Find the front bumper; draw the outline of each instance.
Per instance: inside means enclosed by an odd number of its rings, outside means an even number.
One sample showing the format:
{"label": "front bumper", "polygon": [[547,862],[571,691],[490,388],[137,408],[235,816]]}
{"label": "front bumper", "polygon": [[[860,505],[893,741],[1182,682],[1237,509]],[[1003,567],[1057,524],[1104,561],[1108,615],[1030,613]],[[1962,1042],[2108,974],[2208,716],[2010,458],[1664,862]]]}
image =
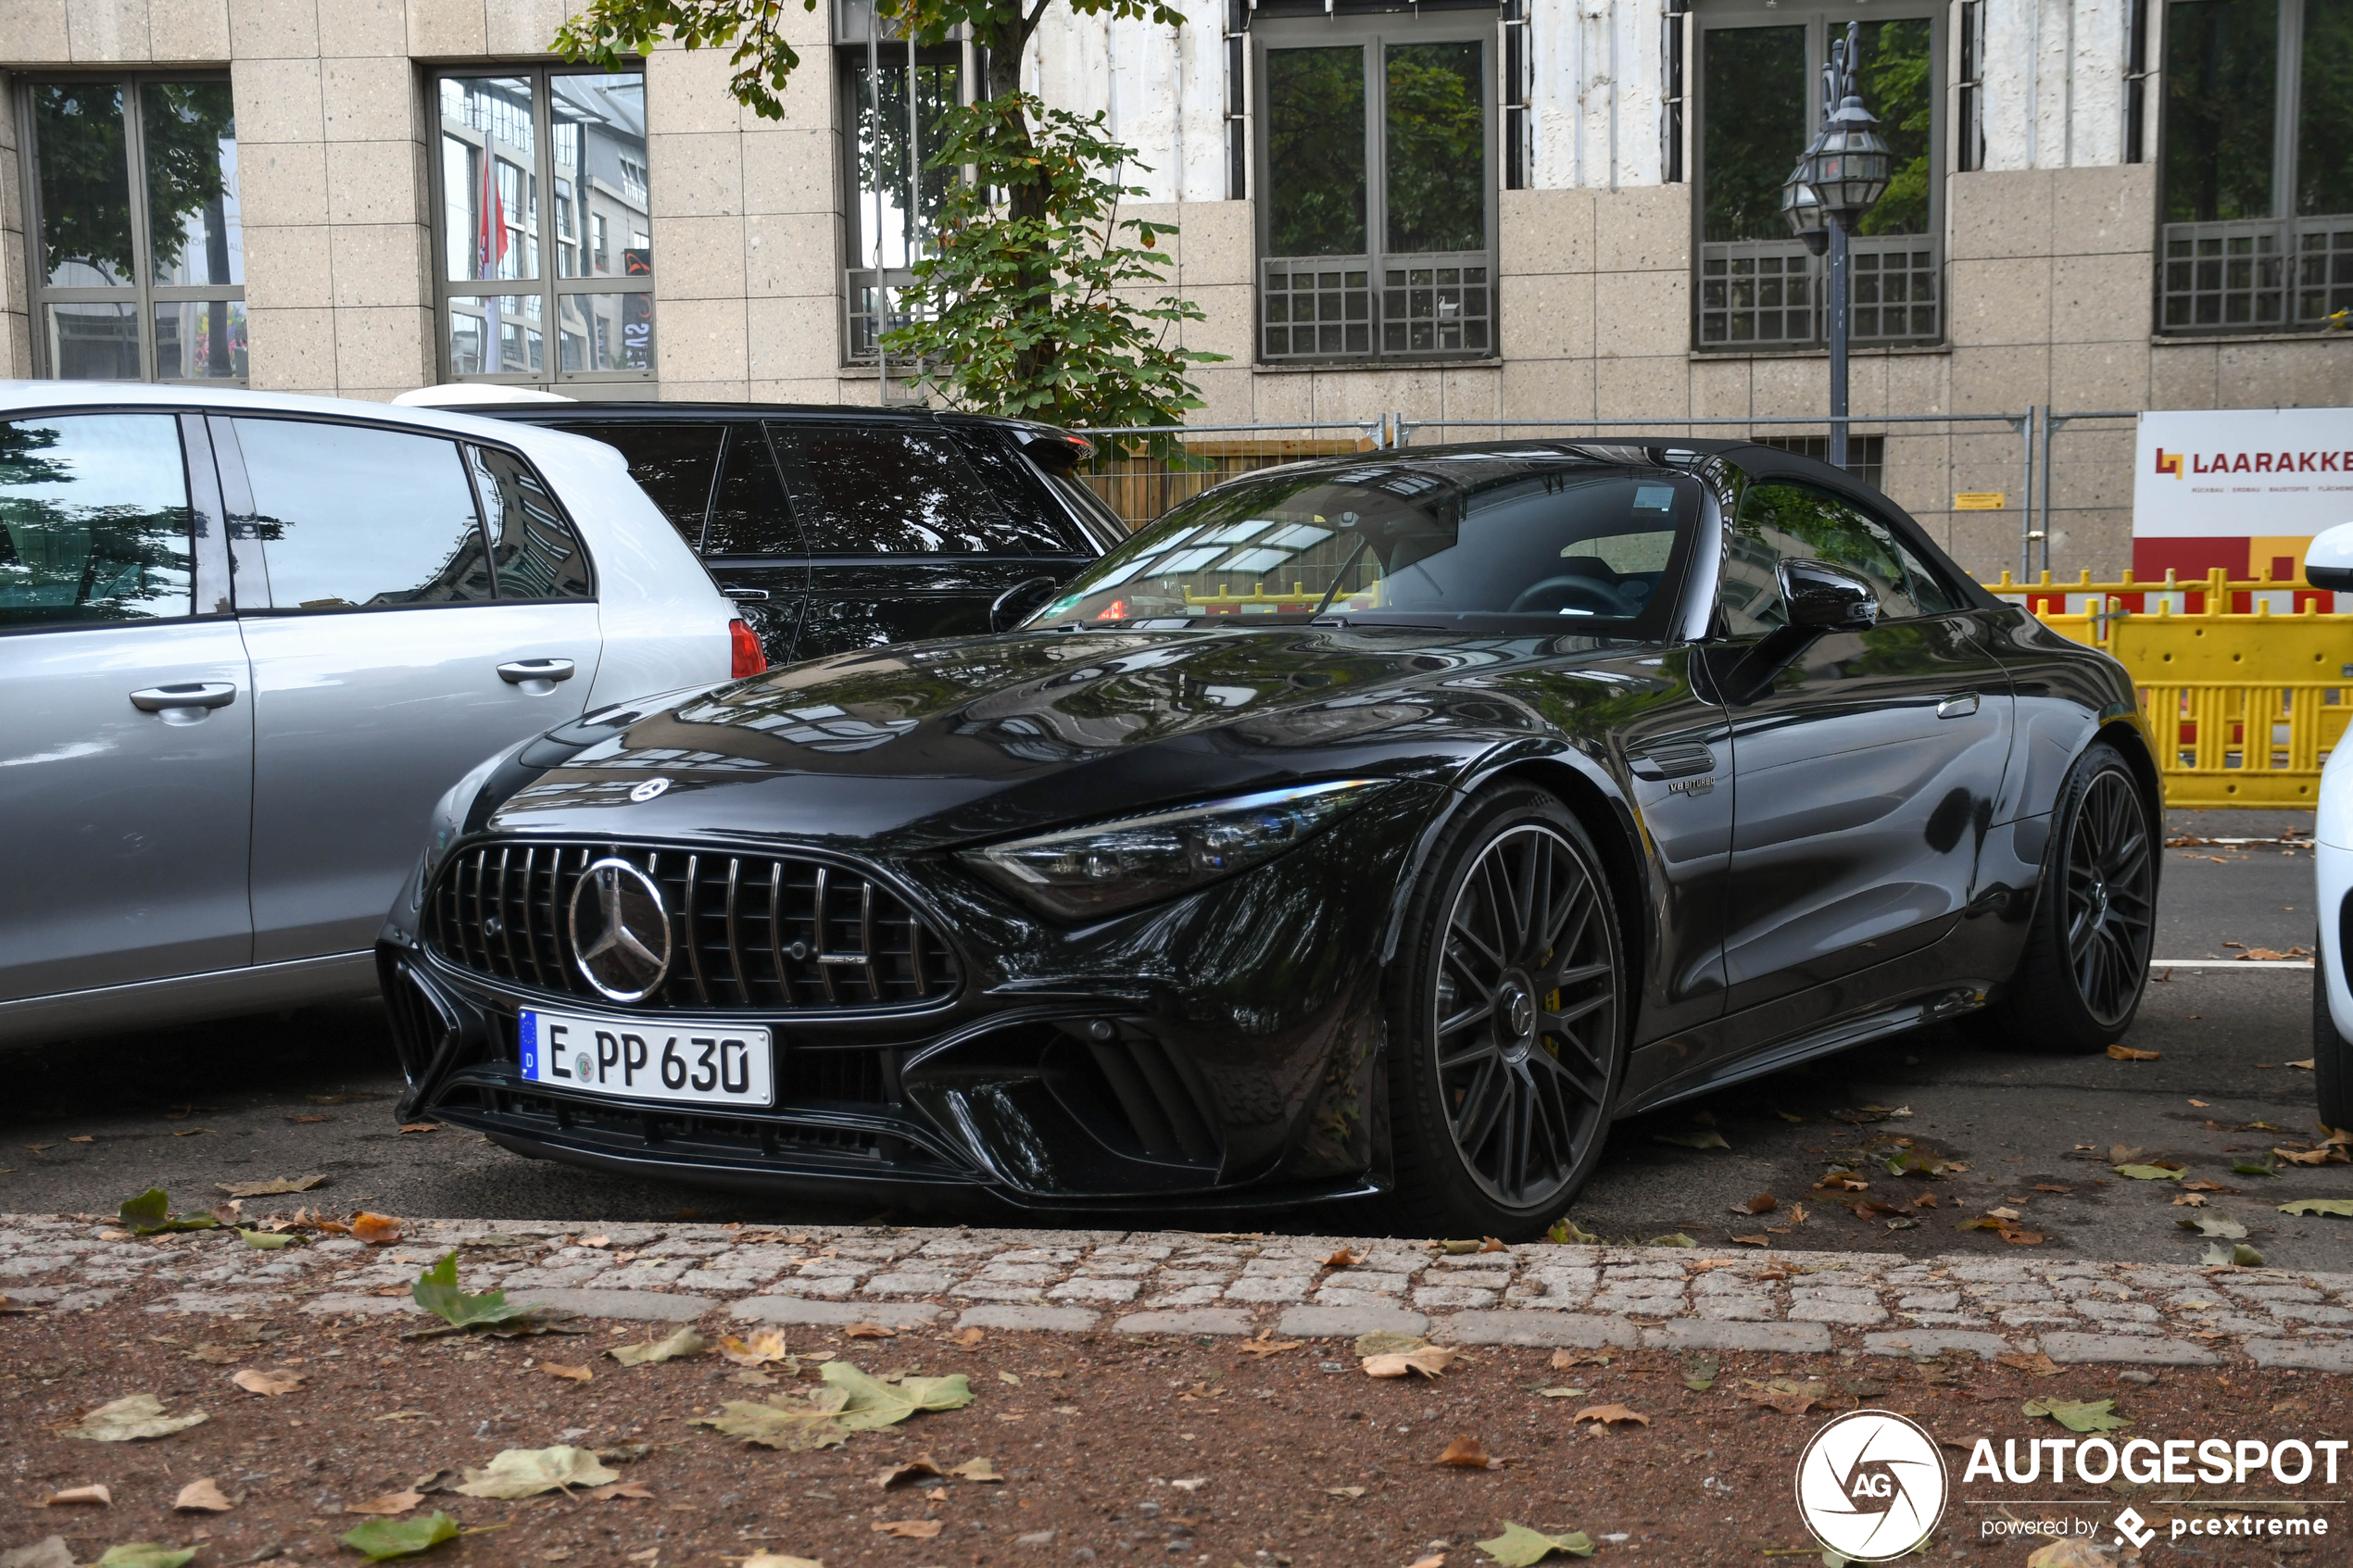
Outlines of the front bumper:
{"label": "front bumper", "polygon": [[[1076,930],[1051,925],[937,855],[877,866],[954,946],[962,985],[942,1001],[880,1009],[718,1010],[706,1016],[768,1025],[777,1042],[778,1104],[758,1111],[640,1102],[552,1090],[520,1075],[516,1017],[523,1006],[635,1017],[667,1028],[695,1015],[597,1005],[463,968],[401,919],[387,925],[377,958],[409,1088],[399,1110],[477,1130],[515,1151],[582,1164],[772,1193],[907,1195],[975,1189],[1032,1208],[1130,1209],[1295,1201],[1386,1185],[1379,995],[1382,937],[1439,786],[1408,784],[1390,791],[1271,864],[1189,896]],[[433,901],[403,899],[428,919]]]}

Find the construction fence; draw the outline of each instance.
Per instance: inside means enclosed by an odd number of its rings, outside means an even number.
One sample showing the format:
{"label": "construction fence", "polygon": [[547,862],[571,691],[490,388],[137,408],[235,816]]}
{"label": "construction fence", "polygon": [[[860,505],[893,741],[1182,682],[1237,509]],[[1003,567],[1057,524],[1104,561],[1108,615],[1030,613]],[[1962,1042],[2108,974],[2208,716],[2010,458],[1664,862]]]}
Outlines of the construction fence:
{"label": "construction fence", "polygon": [[[2020,413],[1852,419],[1848,470],[1900,505],[1959,559],[1986,572],[1988,589],[2022,605],[2064,636],[2111,653],[2132,672],[2157,735],[2170,806],[2311,808],[2322,765],[2353,720],[2353,614],[2338,614],[2335,596],[2296,578],[2208,578],[2095,581],[2087,569],[2070,582],[2051,572],[2051,549],[2097,518],[2129,537],[2134,413],[2026,408]],[[1633,434],[1743,438],[1826,458],[1829,424],[1820,419],[1411,421],[1393,412],[1374,420],[1290,426],[1205,426],[1086,431],[1098,446],[1086,480],[1132,529],[1225,479],[1305,458],[1495,439],[1553,439],[1601,445]],[[2016,571],[1986,562],[2017,560]]]}

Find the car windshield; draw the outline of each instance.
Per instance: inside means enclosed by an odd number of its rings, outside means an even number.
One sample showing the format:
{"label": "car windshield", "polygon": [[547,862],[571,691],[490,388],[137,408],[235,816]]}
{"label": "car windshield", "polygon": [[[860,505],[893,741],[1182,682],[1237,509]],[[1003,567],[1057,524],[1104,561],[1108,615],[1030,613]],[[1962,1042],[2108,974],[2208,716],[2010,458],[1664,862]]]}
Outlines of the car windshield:
{"label": "car windshield", "polygon": [[1455,625],[1465,618],[1571,622],[1603,635],[1648,636],[1665,616],[1663,585],[1680,566],[1675,547],[1697,513],[1701,485],[1681,472],[1597,463],[1481,457],[1370,462],[1343,470],[1283,470],[1224,484],[1176,508],[1076,579],[1027,624],[1034,629],[1204,623],[1227,615]]}

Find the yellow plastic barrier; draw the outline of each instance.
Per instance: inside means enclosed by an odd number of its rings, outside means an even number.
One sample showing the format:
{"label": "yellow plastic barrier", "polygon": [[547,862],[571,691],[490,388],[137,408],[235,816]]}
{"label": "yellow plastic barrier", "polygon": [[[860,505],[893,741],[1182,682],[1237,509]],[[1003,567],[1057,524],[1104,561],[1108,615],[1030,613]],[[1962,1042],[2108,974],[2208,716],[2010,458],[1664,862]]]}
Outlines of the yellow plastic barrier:
{"label": "yellow plastic barrier", "polygon": [[2353,720],[2353,615],[2334,614],[2333,596],[2298,580],[2230,580],[2219,570],[2201,579],[2093,583],[2087,571],[2077,583],[2015,583],[2007,571],[1990,591],[2025,603],[2055,632],[2119,658],[2134,678],[2144,708],[2158,737],[2173,737],[2158,759],[2169,805],[2186,808],[2310,808],[2315,804],[2321,767]]}

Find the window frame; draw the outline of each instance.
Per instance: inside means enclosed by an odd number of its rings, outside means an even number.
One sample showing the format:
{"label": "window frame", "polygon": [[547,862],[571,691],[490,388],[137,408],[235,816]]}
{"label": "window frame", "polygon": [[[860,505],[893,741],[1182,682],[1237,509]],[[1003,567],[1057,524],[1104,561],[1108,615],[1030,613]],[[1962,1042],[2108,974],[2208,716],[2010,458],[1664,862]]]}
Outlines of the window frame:
{"label": "window frame", "polygon": [[[245,322],[245,284],[156,284],[146,178],[143,85],[152,82],[230,82],[228,69],[218,69],[44,70],[15,74],[13,97],[26,270],[28,321],[33,380],[61,379],[50,359],[44,307],[59,303],[132,303],[137,310],[141,383],[186,386],[241,387],[250,384],[250,327],[246,328],[248,374],[240,377],[160,377],[154,314],[158,304],[226,300],[237,307],[235,319]],[[125,152],[133,258],[133,281],[128,285],[55,285],[48,283],[42,246],[38,142],[31,91],[43,85],[117,83],[123,91]]]}
{"label": "window frame", "polygon": [[[2141,46],[2142,69],[2132,83],[2138,90],[2154,81],[2157,154],[2151,332],[2164,339],[2209,340],[2252,335],[2315,335],[2329,332],[2328,311],[2331,299],[2353,300],[2346,271],[2353,264],[2353,212],[2302,214],[2296,210],[2303,107],[2304,0],[2277,0],[2270,211],[2262,217],[2174,221],[2167,212],[2172,146],[2169,99],[2176,0],[2147,0],[2152,37]],[[2168,323],[2169,305],[2181,298],[2193,317],[2202,297],[2217,297],[2226,319],[2231,299],[2244,295],[2250,303],[2250,320]],[[2262,320],[2252,307],[2264,293],[2279,295],[2279,316]],[[2319,314],[2304,316],[2297,307],[2316,296]],[[2246,269],[2244,290],[2232,282],[2239,266]],[[2273,243],[2268,255],[2259,247],[2266,239]],[[2201,248],[2200,240],[2213,241],[2214,250]],[[2308,254],[2309,238],[2322,242]]]}
{"label": "window frame", "polygon": [[[872,294],[879,286],[887,295],[912,285],[911,267],[881,267],[878,245],[875,266],[867,265],[861,247],[862,225],[872,218],[871,206],[859,185],[859,74],[872,64],[879,72],[942,65],[955,68],[957,104],[967,107],[975,102],[976,50],[960,35],[942,44],[924,46],[884,31],[871,40],[846,36],[854,22],[862,26],[872,8],[843,6],[837,23],[841,32],[832,48],[837,153],[834,174],[842,212],[841,237],[842,300],[840,364],[843,369],[875,370],[886,362],[876,340],[908,320],[888,296],[878,306]],[[911,169],[923,169],[924,130],[916,127]],[[876,316],[886,313],[887,324],[876,331]]]}
{"label": "window frame", "polygon": [[[1692,207],[1691,345],[1697,355],[1742,357],[1763,353],[1817,354],[1827,351],[1827,256],[1814,258],[1793,234],[1783,254],[1804,256],[1816,327],[1810,338],[1705,339],[1709,246],[1779,246],[1780,241],[1711,241],[1706,238],[1707,43],[1710,32],[1755,27],[1806,26],[1807,68],[1803,87],[1809,137],[1819,126],[1820,77],[1833,37],[1843,37],[1845,21],[1891,22],[1923,20],[1930,24],[1930,99],[1928,212],[1922,232],[1901,236],[1850,235],[1850,287],[1861,288],[1865,270],[1852,265],[1865,251],[1928,251],[1925,275],[1933,280],[1937,325],[1933,334],[1853,334],[1856,348],[1939,348],[1950,342],[1951,325],[1946,187],[1957,142],[1951,130],[1957,94],[1952,58],[1954,7],[1936,0],[1885,0],[1886,9],[1853,17],[1826,6],[1784,12],[1774,0],[1694,0],[1692,49],[1684,75]],[[1793,169],[1805,146],[1789,149]],[[1728,293],[1733,254],[1726,251]],[[1917,266],[1903,270],[1918,278],[1924,270]]]}
{"label": "window frame", "polygon": [[[659,378],[660,328],[654,324],[658,259],[647,272],[558,276],[557,255],[564,237],[558,227],[552,82],[558,77],[628,75],[630,71],[543,64],[438,65],[427,72],[424,88],[431,139],[427,157],[432,217],[429,235],[436,375],[438,381],[539,387],[651,383]],[[537,232],[541,253],[540,277],[534,279],[448,279],[449,203],[443,143],[450,134],[440,111],[444,82],[521,76],[531,83],[535,142],[533,176],[538,182],[543,210]],[[541,370],[457,372],[451,345],[454,299],[538,295],[543,314]],[[562,367],[561,299],[567,295],[645,295],[649,332],[648,362],[644,369],[564,370]],[[570,240],[584,261],[591,253],[590,214],[583,202]],[[650,203],[650,133],[646,155],[648,196],[644,216],[649,238],[655,226]],[[635,71],[643,85],[647,73],[642,66]]]}
{"label": "window frame", "polygon": [[[1260,367],[1340,365],[1377,368],[1393,364],[1492,363],[1502,358],[1500,314],[1500,210],[1504,170],[1503,79],[1499,63],[1505,50],[1499,11],[1487,6],[1420,11],[1335,11],[1320,16],[1261,13],[1249,26],[1251,182],[1257,197],[1253,218],[1252,362]],[[1483,350],[1465,347],[1387,350],[1382,345],[1388,205],[1386,139],[1387,72],[1383,50],[1389,44],[1437,44],[1478,42],[1481,54],[1483,250],[1441,253],[1486,269],[1488,345]],[[1366,351],[1267,353],[1269,269],[1278,260],[1270,248],[1272,223],[1267,54],[1271,49],[1353,45],[1365,50],[1365,250],[1362,255],[1305,258],[1344,272],[1360,260],[1366,274],[1368,344]]]}

